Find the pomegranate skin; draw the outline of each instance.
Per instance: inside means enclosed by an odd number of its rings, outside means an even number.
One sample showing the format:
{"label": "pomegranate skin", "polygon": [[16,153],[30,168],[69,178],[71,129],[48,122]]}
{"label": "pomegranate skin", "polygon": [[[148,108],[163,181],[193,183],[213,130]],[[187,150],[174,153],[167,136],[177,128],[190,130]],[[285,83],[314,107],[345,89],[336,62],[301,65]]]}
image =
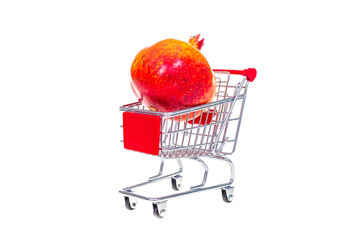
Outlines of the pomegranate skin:
{"label": "pomegranate skin", "polygon": [[142,50],[137,54],[131,66],[132,88],[141,103],[153,110],[163,112],[175,111],[207,103],[211,101],[214,96],[216,88],[214,75],[210,66],[206,59],[199,50],[189,43],[174,39],[166,39]]}

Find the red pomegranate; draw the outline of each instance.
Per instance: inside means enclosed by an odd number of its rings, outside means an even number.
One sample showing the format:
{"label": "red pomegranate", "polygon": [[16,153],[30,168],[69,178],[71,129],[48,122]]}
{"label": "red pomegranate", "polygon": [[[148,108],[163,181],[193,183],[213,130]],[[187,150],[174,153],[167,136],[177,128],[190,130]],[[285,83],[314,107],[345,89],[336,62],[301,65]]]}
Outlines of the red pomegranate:
{"label": "red pomegranate", "polygon": [[[200,35],[190,38],[189,43],[174,39],[167,39],[145,48],[136,55],[131,67],[131,78],[132,76],[131,86],[135,94],[141,103],[146,106],[151,110],[163,112],[175,111],[204,104],[209,102],[213,99],[216,88],[215,79],[211,68],[205,57],[201,54],[200,50],[204,43],[204,39],[199,40]],[[189,120],[193,117],[194,116],[189,116]]]}

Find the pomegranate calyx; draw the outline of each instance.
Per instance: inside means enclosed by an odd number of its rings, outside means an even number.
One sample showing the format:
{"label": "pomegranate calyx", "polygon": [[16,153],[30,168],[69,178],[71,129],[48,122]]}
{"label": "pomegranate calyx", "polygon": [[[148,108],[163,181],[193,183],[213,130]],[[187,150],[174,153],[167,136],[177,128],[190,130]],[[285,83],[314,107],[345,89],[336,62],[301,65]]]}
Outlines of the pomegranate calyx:
{"label": "pomegranate calyx", "polygon": [[199,34],[195,36],[191,36],[189,40],[189,43],[193,46],[200,51],[204,44],[204,38],[200,40],[199,41],[200,35],[201,34]]}

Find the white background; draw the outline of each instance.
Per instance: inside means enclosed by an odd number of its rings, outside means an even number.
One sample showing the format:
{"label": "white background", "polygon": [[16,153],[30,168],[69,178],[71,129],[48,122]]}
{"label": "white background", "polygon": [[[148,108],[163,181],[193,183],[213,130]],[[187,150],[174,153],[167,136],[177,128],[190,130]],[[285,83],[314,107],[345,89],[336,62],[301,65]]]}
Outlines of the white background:
{"label": "white background", "polygon": [[[360,18],[356,1],[184,1],[66,1],[5,1],[0,2],[0,236],[3,240],[19,239],[123,239],[127,236],[137,239],[197,239],[214,238],[231,239],[360,239],[360,213],[359,94],[359,26]],[[158,158],[123,150],[120,146],[120,117],[119,106],[136,100],[129,85],[131,64],[136,53],[144,47],[166,38],[175,38],[186,41],[190,36],[199,33],[205,38],[205,45],[202,51],[213,68],[239,69],[253,67],[258,68],[258,78],[250,85],[240,133],[241,143],[232,158],[236,166],[235,197],[231,204],[222,203],[219,190],[168,201],[167,216],[162,219],[153,217],[150,203],[141,200],[135,211],[125,210],[123,197],[117,192],[122,188],[143,180],[157,172],[159,162]],[[190,175],[188,179],[201,180],[201,167],[185,160],[184,165]],[[226,180],[229,170],[218,165]],[[170,182],[163,186],[170,189]]]}

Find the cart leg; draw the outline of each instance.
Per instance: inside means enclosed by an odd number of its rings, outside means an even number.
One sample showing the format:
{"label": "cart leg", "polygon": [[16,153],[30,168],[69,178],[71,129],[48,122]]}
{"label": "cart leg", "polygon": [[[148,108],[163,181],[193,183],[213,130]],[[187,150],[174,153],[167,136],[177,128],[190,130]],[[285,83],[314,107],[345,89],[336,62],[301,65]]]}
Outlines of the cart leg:
{"label": "cart leg", "polygon": [[235,170],[233,162],[228,158],[219,156],[215,156],[214,158],[222,160],[228,163],[228,164],[230,168],[230,178],[229,185],[234,182],[235,176]]}
{"label": "cart leg", "polygon": [[148,180],[151,180],[156,178],[162,175],[164,164],[164,158],[160,156],[161,162],[159,172],[158,174],[148,178],[150,179]]}
{"label": "cart leg", "polygon": [[167,201],[163,201],[161,202],[153,203],[153,213],[156,217],[161,218],[165,216],[166,211],[166,207]]}
{"label": "cart leg", "polygon": [[216,158],[224,161],[227,162],[230,168],[230,176],[229,185],[225,187],[221,188],[222,196],[224,202],[228,203],[232,202],[234,195],[234,187],[230,185],[234,182],[235,174],[235,170],[233,162],[228,158],[219,156],[218,156],[214,158]]}
{"label": "cart leg", "polygon": [[178,175],[176,175],[171,178],[172,188],[175,190],[180,190],[182,183],[183,176],[180,175],[181,171],[182,173],[183,168],[182,163],[180,159],[180,158],[175,159],[177,160],[178,165],[179,169],[178,173],[180,174]]}
{"label": "cart leg", "polygon": [[199,162],[203,167],[205,171],[203,176],[203,180],[201,184],[189,187],[191,188],[191,190],[202,187],[203,186],[206,184],[207,177],[209,170],[208,166],[206,165],[204,161],[203,161],[199,158],[198,157],[194,157],[193,159],[199,161]]}

